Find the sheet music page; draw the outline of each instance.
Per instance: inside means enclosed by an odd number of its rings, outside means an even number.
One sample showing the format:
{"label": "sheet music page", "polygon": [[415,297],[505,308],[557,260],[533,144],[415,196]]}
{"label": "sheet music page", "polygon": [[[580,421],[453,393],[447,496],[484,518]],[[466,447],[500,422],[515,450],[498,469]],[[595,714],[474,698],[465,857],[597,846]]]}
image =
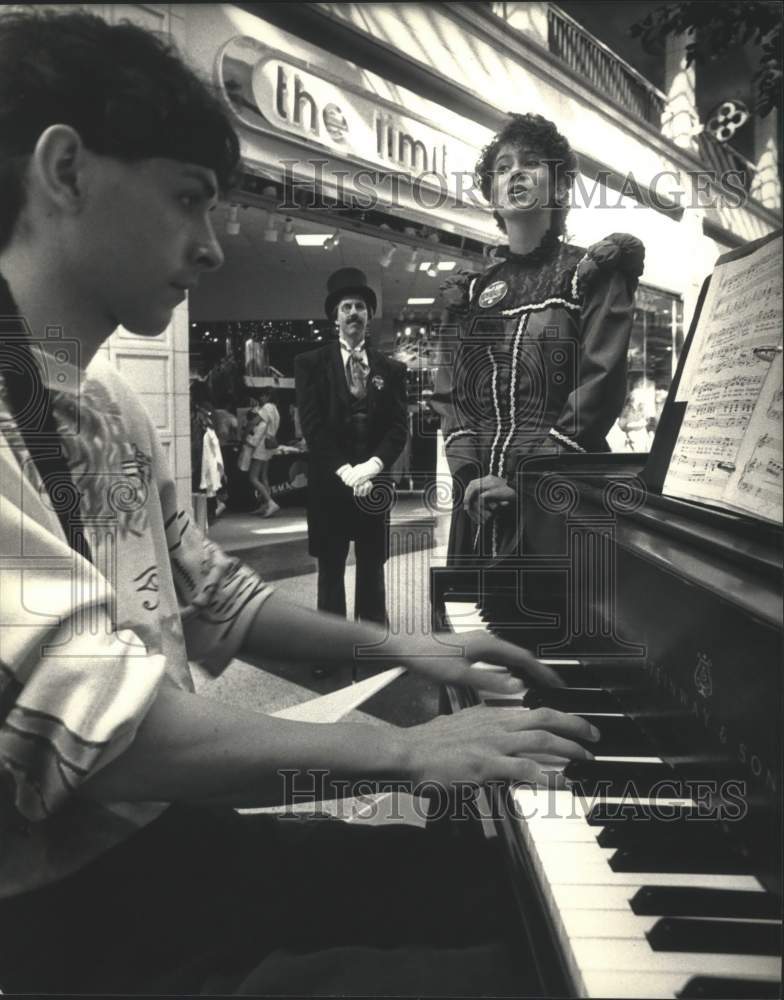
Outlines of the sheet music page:
{"label": "sheet music page", "polygon": [[782,354],[778,353],[771,365],[758,403],[737,457],[736,468],[727,485],[726,498],[729,507],[744,512],[752,512],[756,516],[775,523],[781,523],[784,499],[782,450],[783,442],[782,426],[784,389],[782,384],[784,368]]}
{"label": "sheet music page", "polygon": [[[662,491],[668,495],[727,506],[770,519],[774,500],[772,481],[759,479],[768,462],[761,452],[755,457],[760,464],[745,468],[752,458],[749,439],[759,431],[755,440],[766,453],[776,440],[781,441],[781,429],[765,416],[775,394],[775,384],[782,343],[781,237],[745,257],[719,265],[715,270],[681,380],[677,398],[688,403]],[[768,403],[762,404],[763,386]],[[780,520],[780,505],[774,520]]]}

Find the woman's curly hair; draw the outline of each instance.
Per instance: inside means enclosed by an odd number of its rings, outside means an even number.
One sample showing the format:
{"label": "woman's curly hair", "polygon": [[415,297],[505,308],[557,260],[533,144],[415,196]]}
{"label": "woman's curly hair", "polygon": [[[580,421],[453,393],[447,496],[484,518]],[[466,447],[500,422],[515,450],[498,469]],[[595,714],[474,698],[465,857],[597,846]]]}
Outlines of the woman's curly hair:
{"label": "woman's curly hair", "polygon": [[[555,183],[566,181],[570,190],[578,165],[577,157],[568,141],[558,130],[554,123],[538,114],[511,114],[507,123],[483,149],[475,168],[475,176],[482,194],[487,201],[491,203],[495,159],[502,146],[508,145],[514,148],[525,148],[537,152],[550,166]],[[568,207],[564,205],[553,209],[553,223],[551,228],[559,235],[563,235]],[[507,227],[498,212],[494,212],[494,217],[500,229],[505,232]]]}

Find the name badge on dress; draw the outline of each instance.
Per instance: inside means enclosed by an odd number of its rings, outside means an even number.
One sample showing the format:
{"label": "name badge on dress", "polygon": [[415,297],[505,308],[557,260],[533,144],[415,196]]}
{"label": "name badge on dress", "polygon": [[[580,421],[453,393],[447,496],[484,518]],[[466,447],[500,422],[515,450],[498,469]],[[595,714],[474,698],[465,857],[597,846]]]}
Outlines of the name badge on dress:
{"label": "name badge on dress", "polygon": [[508,289],[508,283],[502,280],[491,282],[481,293],[477,302],[481,308],[489,308],[497,303],[506,296]]}

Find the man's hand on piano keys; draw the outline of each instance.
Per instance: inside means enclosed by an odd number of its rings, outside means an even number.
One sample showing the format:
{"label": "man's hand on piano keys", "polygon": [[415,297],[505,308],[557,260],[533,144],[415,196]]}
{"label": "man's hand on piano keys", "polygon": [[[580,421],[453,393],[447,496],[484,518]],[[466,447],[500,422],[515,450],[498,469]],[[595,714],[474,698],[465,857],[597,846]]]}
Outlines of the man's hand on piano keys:
{"label": "man's hand on piano keys", "polygon": [[594,755],[577,740],[592,742],[596,737],[596,730],[581,717],[547,709],[494,708],[477,705],[452,715],[441,716],[405,731],[408,760],[407,772],[418,782],[461,783],[484,783],[495,780],[532,783],[552,787],[553,772],[559,772],[572,760],[592,760]]}
{"label": "man's hand on piano keys", "polygon": [[[446,684],[461,685],[499,694],[507,694],[523,690],[522,678],[531,686],[564,687],[564,683],[556,673],[526,650],[496,637],[481,629],[457,634],[449,632],[433,634],[401,643],[400,657],[408,667]],[[486,664],[491,664],[499,669],[488,670]]]}

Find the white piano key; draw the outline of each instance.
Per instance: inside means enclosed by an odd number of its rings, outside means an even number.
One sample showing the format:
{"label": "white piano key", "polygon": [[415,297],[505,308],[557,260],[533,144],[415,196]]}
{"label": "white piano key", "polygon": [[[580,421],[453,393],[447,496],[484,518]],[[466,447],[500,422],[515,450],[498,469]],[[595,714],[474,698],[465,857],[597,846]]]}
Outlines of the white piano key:
{"label": "white piano key", "polygon": [[575,883],[551,884],[552,897],[558,910],[586,910],[590,911],[607,910],[618,910],[629,911],[630,901],[638,888],[618,885],[588,885]]}
{"label": "white piano key", "polygon": [[601,755],[595,755],[596,762],[606,762],[621,763],[664,764],[663,759],[657,756],[623,756]]}
{"label": "white piano key", "polygon": [[581,975],[584,988],[583,996],[594,998],[617,998],[622,996],[626,1000],[660,1000],[664,998],[670,1000],[683,988],[690,977],[679,973],[626,972],[621,978],[616,972],[596,971],[587,971]]}
{"label": "white piano key", "polygon": [[536,842],[568,844],[573,843],[594,843],[603,827],[590,826],[578,817],[568,820],[543,820],[537,823],[529,824],[531,838]]}
{"label": "white piano key", "polygon": [[[550,885],[551,894],[557,908],[574,910],[578,909],[595,911],[600,910],[629,910],[631,900],[640,886],[617,885],[611,884],[603,885],[572,883]],[[759,892],[765,891],[758,882],[750,891]]]}
{"label": "white piano key", "polygon": [[454,632],[467,631],[482,628],[487,630],[487,626],[482,617],[479,606],[470,601],[445,601],[444,606],[446,623]]}
{"label": "white piano key", "polygon": [[661,917],[657,916],[637,916],[627,905],[627,909],[597,909],[591,910],[572,908],[559,910],[559,915],[566,933],[570,940],[585,937],[619,939],[643,939],[645,932],[651,929]]}
{"label": "white piano key", "polygon": [[611,870],[607,864],[581,864],[581,862],[572,862],[565,856],[557,865],[545,865],[546,876],[553,885],[562,884],[579,884],[599,886],[606,885],[621,885],[631,887],[638,887],[647,885],[660,886],[697,887],[728,889],[755,890],[761,885],[755,877],[748,875],[733,875],[709,873],[705,874],[696,874],[677,872],[616,872]]}
{"label": "white piano key", "polygon": [[539,855],[546,867],[560,868],[565,863],[577,865],[606,865],[610,876],[615,874],[609,867],[609,860],[617,851],[616,847],[602,847],[597,841],[573,842],[566,845],[548,840],[544,837],[539,837],[535,835],[534,839]]}
{"label": "white piano key", "polygon": [[654,951],[646,940],[637,941],[618,939],[611,942],[602,938],[575,938],[571,943],[572,950],[581,971],[601,971],[634,972],[641,969],[651,972],[678,972],[686,975],[707,974],[719,976],[734,976],[755,975],[776,978],[780,975],[781,957],[735,954]]}

